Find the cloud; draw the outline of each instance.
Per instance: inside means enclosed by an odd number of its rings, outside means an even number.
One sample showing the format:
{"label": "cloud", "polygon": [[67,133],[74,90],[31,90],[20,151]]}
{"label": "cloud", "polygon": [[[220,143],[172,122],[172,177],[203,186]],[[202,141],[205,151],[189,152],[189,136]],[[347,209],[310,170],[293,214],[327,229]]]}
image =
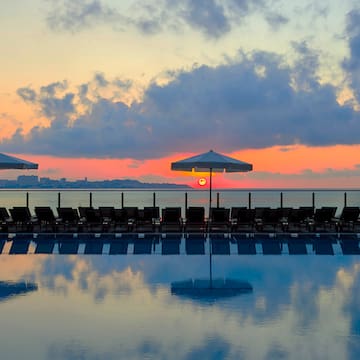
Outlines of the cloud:
{"label": "cloud", "polygon": [[227,34],[236,26],[242,23],[246,17],[259,11],[274,30],[287,23],[287,19],[280,14],[269,10],[265,0],[187,0],[180,2],[176,2],[168,0],[148,1],[133,1],[129,8],[121,11],[115,7],[107,6],[103,0],[66,0],[58,1],[50,0],[51,5],[46,15],[46,22],[49,28],[55,31],[62,31],[76,33],[100,25],[110,26],[117,31],[124,31],[131,27],[146,35],[150,35],[169,30],[177,32],[190,28],[201,33],[208,38],[217,39]]}
{"label": "cloud", "polygon": [[305,169],[299,173],[295,173],[289,174],[278,172],[257,171],[252,174],[252,179],[280,180],[284,180],[309,179],[309,178],[314,179],[344,178],[349,178],[354,177],[356,178],[360,176],[360,164],[356,164],[353,169],[342,169],[328,168],[322,171],[314,171],[311,169]]}
{"label": "cloud", "polygon": [[360,101],[360,9],[354,9],[347,14],[347,20],[346,33],[348,38],[349,50],[349,57],[344,60],[342,65],[347,74],[348,81],[353,90],[358,101]]}
{"label": "cloud", "polygon": [[49,121],[49,126],[36,126],[27,135],[20,127],[11,138],[4,139],[0,145],[2,151],[71,157],[122,158],[144,159],[157,158],[177,152],[189,151],[193,152],[204,151],[211,147],[221,151],[229,152],[247,148],[262,148],[279,145],[303,144],[313,146],[340,144],[359,144],[360,114],[347,104],[341,106],[336,99],[337,88],[330,84],[320,83],[317,77],[318,55],[311,51],[305,43],[294,44],[300,57],[293,67],[286,65],[280,56],[266,52],[255,52],[250,55],[242,53],[230,62],[216,67],[202,66],[173,73],[172,80],[165,84],[152,83],[145,89],[141,100],[130,104],[125,103],[118,94],[125,94],[132,85],[124,79],[107,80],[104,75],[97,75],[89,83],[81,84],[74,92],[66,82],[50,84],[38,90],[27,87],[18,90],[19,96],[37,109],[39,116],[45,116]]}
{"label": "cloud", "polygon": [[124,19],[118,11],[103,4],[101,0],[63,0],[61,1],[51,1],[51,8],[46,17],[46,22],[50,29],[58,31],[65,31],[76,32],[99,24],[103,24],[108,22],[112,23],[117,22],[124,21]]}
{"label": "cloud", "polygon": [[182,18],[192,27],[199,30],[209,37],[217,38],[221,36],[230,31],[231,26],[227,17],[223,6],[214,0],[202,0],[194,1],[188,0],[185,7],[181,11]]}
{"label": "cloud", "polygon": [[268,23],[273,30],[276,31],[282,26],[287,24],[289,21],[289,19],[282,15],[277,13],[270,12],[266,14],[265,18]]}
{"label": "cloud", "polygon": [[36,100],[37,96],[36,92],[32,89],[31,88],[23,87],[24,88],[19,88],[17,91],[17,95],[21,97],[25,102],[34,103]]}

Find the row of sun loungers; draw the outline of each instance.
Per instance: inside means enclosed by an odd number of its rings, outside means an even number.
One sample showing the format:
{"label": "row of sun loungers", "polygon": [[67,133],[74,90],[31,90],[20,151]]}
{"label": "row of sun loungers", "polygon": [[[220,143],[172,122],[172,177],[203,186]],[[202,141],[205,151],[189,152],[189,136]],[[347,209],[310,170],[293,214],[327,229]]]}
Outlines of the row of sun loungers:
{"label": "row of sun loungers", "polygon": [[141,209],[134,207],[126,207],[118,209],[113,207],[79,207],[78,209],[69,207],[58,207],[56,216],[50,206],[35,207],[33,215],[28,207],[14,207],[8,210],[0,206],[0,232],[11,233],[43,233],[79,233],[83,232],[94,233],[126,233],[130,232],[145,233],[157,232],[166,233],[242,233],[265,232],[271,233],[304,232],[357,232],[360,222],[359,217],[360,207],[344,207],[340,215],[336,217],[337,207],[323,207],[315,209],[311,207],[283,208],[258,207],[251,209],[244,207],[234,207],[230,209],[220,207],[211,209],[209,218],[205,219],[205,207],[188,207],[183,217],[181,207],[167,207],[160,210],[159,207],[145,207]]}

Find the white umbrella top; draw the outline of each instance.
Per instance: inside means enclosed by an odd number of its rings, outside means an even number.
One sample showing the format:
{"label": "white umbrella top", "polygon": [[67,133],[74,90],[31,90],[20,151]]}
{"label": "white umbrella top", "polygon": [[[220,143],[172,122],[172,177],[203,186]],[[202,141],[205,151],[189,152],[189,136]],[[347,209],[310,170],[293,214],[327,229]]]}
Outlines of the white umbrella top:
{"label": "white umbrella top", "polygon": [[0,169],[6,170],[7,169],[38,169],[38,164],[34,163],[24,160],[11,156],[1,153],[0,154]]}
{"label": "white umbrella top", "polygon": [[188,171],[208,171],[211,169],[212,172],[241,172],[252,171],[253,167],[251,164],[232,158],[210,150],[209,152],[203,153],[186,159],[171,163],[171,170]]}

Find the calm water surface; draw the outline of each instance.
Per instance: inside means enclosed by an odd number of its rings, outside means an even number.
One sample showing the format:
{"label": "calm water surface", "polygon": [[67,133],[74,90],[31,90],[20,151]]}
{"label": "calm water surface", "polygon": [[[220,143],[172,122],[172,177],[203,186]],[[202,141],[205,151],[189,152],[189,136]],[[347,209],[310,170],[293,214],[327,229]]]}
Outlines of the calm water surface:
{"label": "calm water surface", "polygon": [[[325,256],[217,255],[213,256],[213,277],[246,280],[254,287],[252,292],[231,297],[198,298],[173,295],[170,290],[172,282],[209,277],[209,255],[178,255],[174,256],[148,255],[8,255],[9,242],[0,256],[0,316],[1,320],[0,359],[53,359],[233,359],[359,359],[360,352],[360,258],[356,256]],[[110,205],[121,207],[121,191],[93,191],[93,203],[94,207]],[[29,191],[31,209],[38,205],[49,205],[56,209],[58,191]],[[125,191],[125,206],[152,206],[153,191]],[[156,191],[157,206],[184,206],[184,191]],[[284,206],[301,206],[312,205],[312,191],[284,192]],[[247,206],[248,191],[220,192],[220,206]],[[344,191],[332,192],[316,192],[316,206],[344,206]],[[89,204],[89,191],[66,192],[61,190],[62,206],[85,206]],[[253,206],[279,206],[279,191],[259,191],[252,194]],[[0,191],[1,207],[24,206],[26,191]],[[208,206],[208,191],[189,192],[188,204]],[[348,205],[360,205],[360,191],[348,191]],[[216,202],[216,190],[213,195]]]}
{"label": "calm water surface", "polygon": [[[101,255],[97,256],[76,255],[72,256],[50,255],[4,255],[0,256],[0,306],[1,328],[0,345],[1,359],[245,359],[358,359],[360,354],[360,262],[357,256],[238,256],[213,256],[213,276],[247,280],[253,287],[253,292],[226,298],[205,299],[171,295],[170,283],[191,278],[207,278],[209,274],[209,259],[207,255],[197,256],[126,255],[122,256]],[[26,289],[16,290],[25,281],[33,286]],[[10,294],[3,291],[10,282],[14,290]]]}

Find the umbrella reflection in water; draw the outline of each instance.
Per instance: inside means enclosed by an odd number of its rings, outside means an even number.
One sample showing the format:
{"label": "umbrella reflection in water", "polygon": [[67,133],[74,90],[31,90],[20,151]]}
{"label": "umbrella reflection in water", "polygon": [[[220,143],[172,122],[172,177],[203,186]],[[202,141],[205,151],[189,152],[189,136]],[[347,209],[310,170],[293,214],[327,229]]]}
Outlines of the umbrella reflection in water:
{"label": "umbrella reflection in water", "polygon": [[24,295],[30,292],[33,292],[38,290],[38,288],[37,284],[33,283],[29,283],[24,281],[20,282],[2,281],[0,281],[0,301],[4,301],[9,299],[15,296],[22,295]]}
{"label": "umbrella reflection in water", "polygon": [[209,279],[191,279],[173,282],[171,284],[171,294],[187,298],[208,302],[213,302],[223,298],[233,297],[242,294],[251,293],[253,289],[252,285],[247,281],[243,280],[226,278],[213,278],[212,261],[213,255],[211,251],[209,253]]}
{"label": "umbrella reflection in water", "polygon": [[171,294],[186,298],[204,301],[210,301],[212,302],[224,298],[232,297],[253,292],[253,287],[249,282],[235,279],[228,279],[212,279],[211,281],[207,279],[191,279],[183,281],[179,281],[171,283]]}

